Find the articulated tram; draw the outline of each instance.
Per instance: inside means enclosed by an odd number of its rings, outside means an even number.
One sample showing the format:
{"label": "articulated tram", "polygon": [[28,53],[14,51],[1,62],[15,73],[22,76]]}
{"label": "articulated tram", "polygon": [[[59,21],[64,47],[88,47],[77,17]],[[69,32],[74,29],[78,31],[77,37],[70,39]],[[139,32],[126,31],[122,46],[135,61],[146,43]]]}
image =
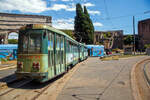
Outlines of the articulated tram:
{"label": "articulated tram", "polygon": [[16,72],[15,72],[18,78],[22,78],[27,77],[35,80],[42,83],[43,82],[47,81],[59,75],[64,73],[72,66],[73,66],[79,62],[85,60],[88,56],[88,51],[85,45],[80,43],[79,43],[67,35],[63,32],[49,26],[40,24],[32,24],[21,27],[19,31],[18,49],[17,60],[17,68]]}

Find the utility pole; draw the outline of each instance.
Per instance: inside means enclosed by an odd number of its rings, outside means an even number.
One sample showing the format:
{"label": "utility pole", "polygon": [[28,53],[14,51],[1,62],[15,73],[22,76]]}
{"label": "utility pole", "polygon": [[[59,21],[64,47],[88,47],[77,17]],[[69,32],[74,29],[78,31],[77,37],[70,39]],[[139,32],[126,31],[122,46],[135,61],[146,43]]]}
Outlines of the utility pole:
{"label": "utility pole", "polygon": [[133,46],[134,54],[135,56],[135,19],[133,15],[133,31],[134,41]]}

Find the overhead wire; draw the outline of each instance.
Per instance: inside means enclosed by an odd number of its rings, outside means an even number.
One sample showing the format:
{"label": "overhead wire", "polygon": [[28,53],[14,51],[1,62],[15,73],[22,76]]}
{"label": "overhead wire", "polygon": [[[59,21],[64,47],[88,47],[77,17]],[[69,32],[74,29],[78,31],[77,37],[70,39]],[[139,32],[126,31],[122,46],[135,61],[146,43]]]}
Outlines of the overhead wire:
{"label": "overhead wire", "polygon": [[133,14],[126,15],[113,17],[106,18],[102,18],[100,19],[107,20],[111,20],[123,18],[135,16],[140,15],[147,14],[149,12],[150,12],[150,11],[146,11],[147,12],[141,12]]}
{"label": "overhead wire", "polygon": [[[109,14],[107,5],[106,0],[102,0],[104,1],[105,10],[107,18],[108,20],[110,17],[110,15]],[[114,28],[115,28],[114,25],[111,20],[109,21],[113,27]]]}
{"label": "overhead wire", "polygon": [[107,17],[105,18],[100,18],[103,20],[108,20],[111,24],[113,28],[111,29],[117,29],[112,22],[112,20],[117,19],[125,18],[134,16],[141,15],[145,14],[150,13],[150,11],[143,12],[132,14],[120,16],[112,17],[110,17],[108,10],[107,4],[106,0],[102,0],[104,1],[105,10]]}

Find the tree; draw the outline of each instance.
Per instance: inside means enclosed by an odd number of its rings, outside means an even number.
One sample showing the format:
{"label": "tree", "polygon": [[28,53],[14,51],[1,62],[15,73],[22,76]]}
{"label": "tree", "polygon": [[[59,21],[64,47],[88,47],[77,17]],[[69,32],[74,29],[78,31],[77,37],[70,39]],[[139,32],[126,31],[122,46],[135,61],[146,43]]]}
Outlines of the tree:
{"label": "tree", "polygon": [[124,39],[124,44],[127,45],[131,45],[133,42],[133,36],[131,35],[127,35]]}
{"label": "tree", "polygon": [[60,30],[62,31],[68,35],[72,38],[75,39],[74,34],[73,36],[73,31],[71,30]]}
{"label": "tree", "polygon": [[76,11],[75,22],[73,23],[75,23],[74,27],[75,31],[75,34],[74,35],[77,41],[79,42],[83,42],[83,39],[85,35],[84,32],[84,27],[83,29],[84,25],[84,15],[83,10],[80,4],[78,4],[80,3],[76,4]]}
{"label": "tree", "polygon": [[144,46],[145,50],[146,48],[150,48],[150,44],[145,44]]}
{"label": "tree", "polygon": [[[128,35],[123,39],[124,41],[124,45],[134,45],[133,42],[134,44],[134,36],[132,35]],[[140,50],[139,46],[138,48],[139,45],[139,36],[136,35],[135,37],[135,47],[136,51],[138,49]]]}
{"label": "tree", "polygon": [[18,42],[18,40],[16,39],[8,39],[8,44],[17,44]]}
{"label": "tree", "polygon": [[85,33],[87,36],[86,35],[87,39],[86,40],[88,44],[92,44],[93,43],[94,35],[94,27],[91,19],[90,18],[90,17],[86,8],[86,6],[84,6],[84,13],[85,17],[84,15],[85,21],[84,22],[85,26],[84,27]]}
{"label": "tree", "polygon": [[89,15],[87,10],[85,5],[84,8],[84,13],[83,10],[80,4],[78,3],[76,6],[76,10],[75,25],[74,27],[75,31],[75,36],[77,41],[86,43],[87,44],[91,44],[93,43],[94,35],[94,27]]}

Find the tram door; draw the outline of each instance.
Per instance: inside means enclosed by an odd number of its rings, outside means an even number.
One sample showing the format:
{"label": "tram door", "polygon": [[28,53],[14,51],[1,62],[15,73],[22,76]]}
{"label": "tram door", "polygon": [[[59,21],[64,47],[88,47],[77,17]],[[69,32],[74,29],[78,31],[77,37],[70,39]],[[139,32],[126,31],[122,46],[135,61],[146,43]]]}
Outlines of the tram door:
{"label": "tram door", "polygon": [[51,77],[55,76],[55,72],[53,71],[55,71],[54,64],[54,33],[48,32],[48,65],[50,72],[49,70],[49,74]]}
{"label": "tram door", "polygon": [[64,36],[63,36],[56,34],[56,74],[60,74],[60,73],[64,72],[65,68],[64,63]]}
{"label": "tram door", "polygon": [[61,36],[61,41],[60,39],[61,43],[61,50],[60,57],[61,61],[60,59],[61,67],[61,72],[64,72],[65,70],[65,65],[64,61],[65,63],[65,58],[64,45],[64,36]]}

